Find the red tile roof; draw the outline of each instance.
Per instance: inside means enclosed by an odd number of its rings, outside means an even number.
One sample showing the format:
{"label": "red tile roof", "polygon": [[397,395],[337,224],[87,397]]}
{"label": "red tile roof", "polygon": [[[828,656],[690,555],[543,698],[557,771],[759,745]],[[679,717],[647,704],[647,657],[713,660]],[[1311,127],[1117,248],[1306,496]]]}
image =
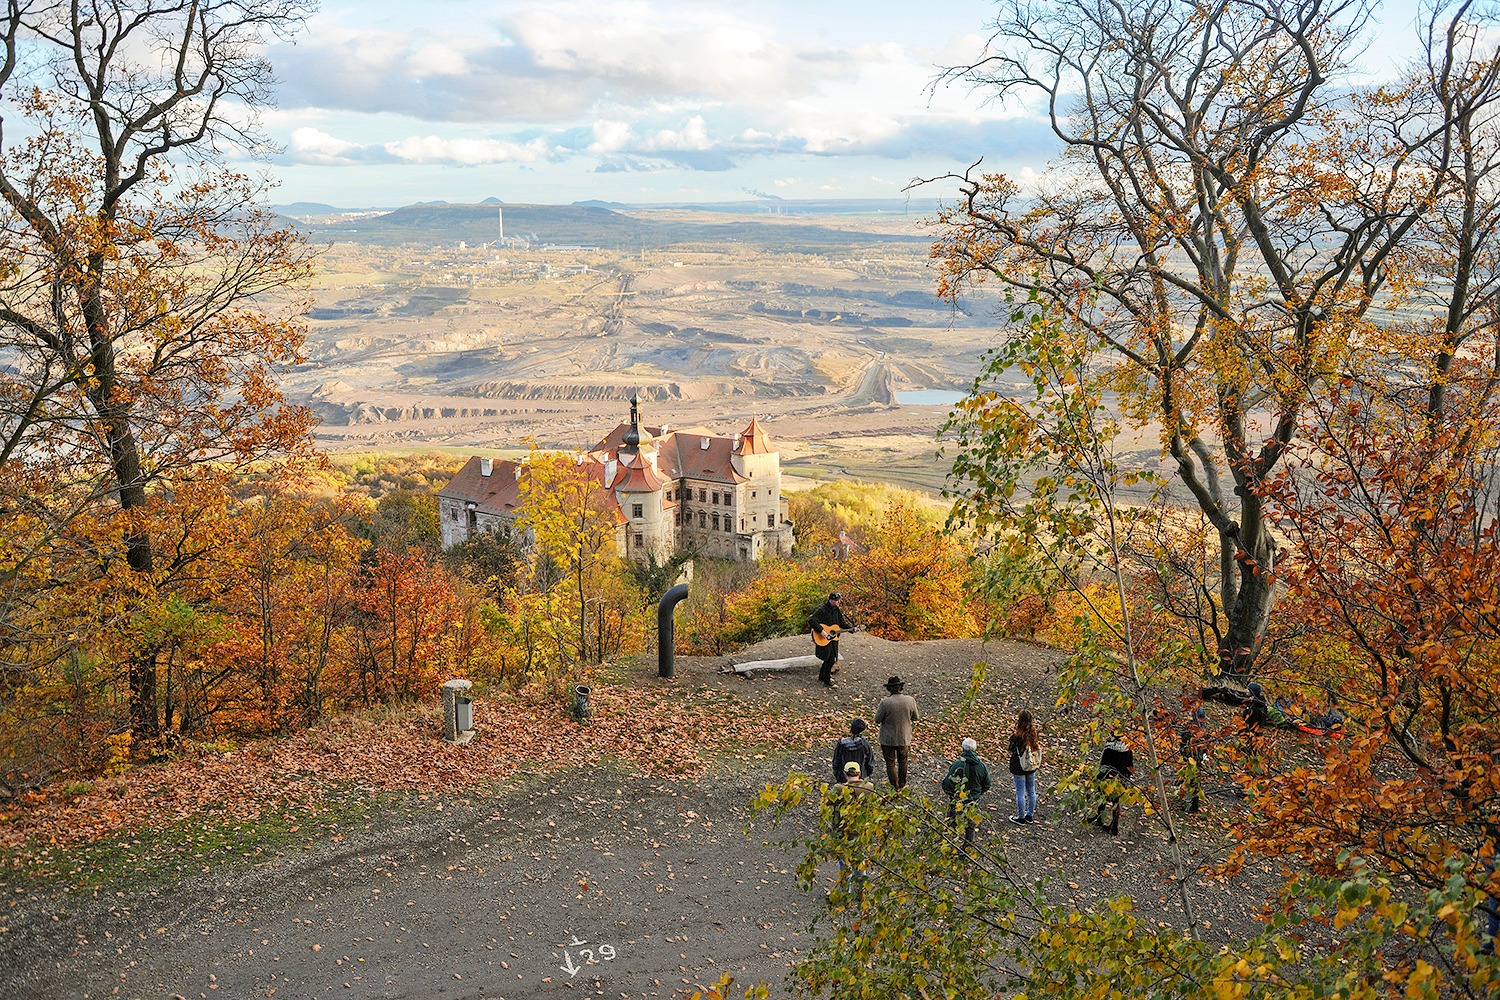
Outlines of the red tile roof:
{"label": "red tile roof", "polygon": [[662,488],[668,481],[652,463],[648,462],[638,453],[621,456],[619,470],[613,483],[608,484],[611,488],[628,492],[654,492]]}
{"label": "red tile roof", "polygon": [[[516,470],[525,468],[521,463],[509,460],[494,460],[491,476],[486,477],[481,474],[481,457],[475,456],[470,459],[438,494],[439,498],[455,500],[465,504],[474,503],[478,512],[498,516],[513,518],[518,511],[520,496],[520,484]],[[601,500],[615,512],[617,522],[625,519],[614,492],[603,485],[605,466],[596,456],[586,456],[583,465],[590,477],[598,486],[596,492]]]}
{"label": "red tile roof", "polygon": [[744,432],[740,450],[742,454],[767,454],[773,451],[768,434],[759,423],[757,418],[753,418]]}
{"label": "red tile roof", "polygon": [[480,512],[494,515],[513,516],[519,503],[519,485],[517,473],[521,463],[508,460],[494,461],[491,475],[487,477],[481,475],[481,457],[473,456],[439,493],[438,497],[456,500],[465,503],[474,503]]}

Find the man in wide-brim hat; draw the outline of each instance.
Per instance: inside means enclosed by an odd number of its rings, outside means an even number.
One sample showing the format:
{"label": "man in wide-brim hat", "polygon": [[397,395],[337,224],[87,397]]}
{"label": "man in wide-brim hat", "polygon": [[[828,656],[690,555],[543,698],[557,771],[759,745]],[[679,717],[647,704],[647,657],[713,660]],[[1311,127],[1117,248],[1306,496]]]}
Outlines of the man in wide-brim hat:
{"label": "man in wide-brim hat", "polygon": [[899,676],[891,676],[885,684],[888,695],[879,702],[874,718],[879,730],[878,734],[888,780],[893,789],[903,789],[907,782],[907,762],[913,727],[919,716],[917,706],[913,697],[904,693],[904,683]]}

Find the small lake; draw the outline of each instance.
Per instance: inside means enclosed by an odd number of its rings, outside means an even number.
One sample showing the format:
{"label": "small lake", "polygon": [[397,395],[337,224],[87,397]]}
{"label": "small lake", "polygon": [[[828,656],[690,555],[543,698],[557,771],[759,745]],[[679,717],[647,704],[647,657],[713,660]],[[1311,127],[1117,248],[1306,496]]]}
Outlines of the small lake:
{"label": "small lake", "polygon": [[902,391],[895,393],[896,403],[903,405],[935,405],[952,406],[965,397],[965,393],[952,390],[936,389],[921,389],[923,390]]}

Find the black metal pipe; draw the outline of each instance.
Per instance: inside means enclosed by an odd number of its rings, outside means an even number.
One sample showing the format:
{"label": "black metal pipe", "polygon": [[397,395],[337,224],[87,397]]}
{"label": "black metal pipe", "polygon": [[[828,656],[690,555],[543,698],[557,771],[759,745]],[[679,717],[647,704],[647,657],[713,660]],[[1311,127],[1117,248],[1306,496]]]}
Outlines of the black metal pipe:
{"label": "black metal pipe", "polygon": [[671,588],[660,600],[658,611],[659,678],[673,678],[674,666],[674,622],[673,613],[676,605],[688,596],[688,583],[681,583]]}

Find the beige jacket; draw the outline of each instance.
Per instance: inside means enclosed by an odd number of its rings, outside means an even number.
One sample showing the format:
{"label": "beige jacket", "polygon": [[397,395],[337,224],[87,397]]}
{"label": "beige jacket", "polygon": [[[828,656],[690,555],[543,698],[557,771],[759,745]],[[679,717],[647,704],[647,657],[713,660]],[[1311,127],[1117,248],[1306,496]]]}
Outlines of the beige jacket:
{"label": "beige jacket", "polygon": [[916,702],[912,696],[902,693],[888,695],[879,702],[874,718],[876,724],[879,728],[879,742],[881,746],[905,747],[911,743],[913,725],[919,718]]}

